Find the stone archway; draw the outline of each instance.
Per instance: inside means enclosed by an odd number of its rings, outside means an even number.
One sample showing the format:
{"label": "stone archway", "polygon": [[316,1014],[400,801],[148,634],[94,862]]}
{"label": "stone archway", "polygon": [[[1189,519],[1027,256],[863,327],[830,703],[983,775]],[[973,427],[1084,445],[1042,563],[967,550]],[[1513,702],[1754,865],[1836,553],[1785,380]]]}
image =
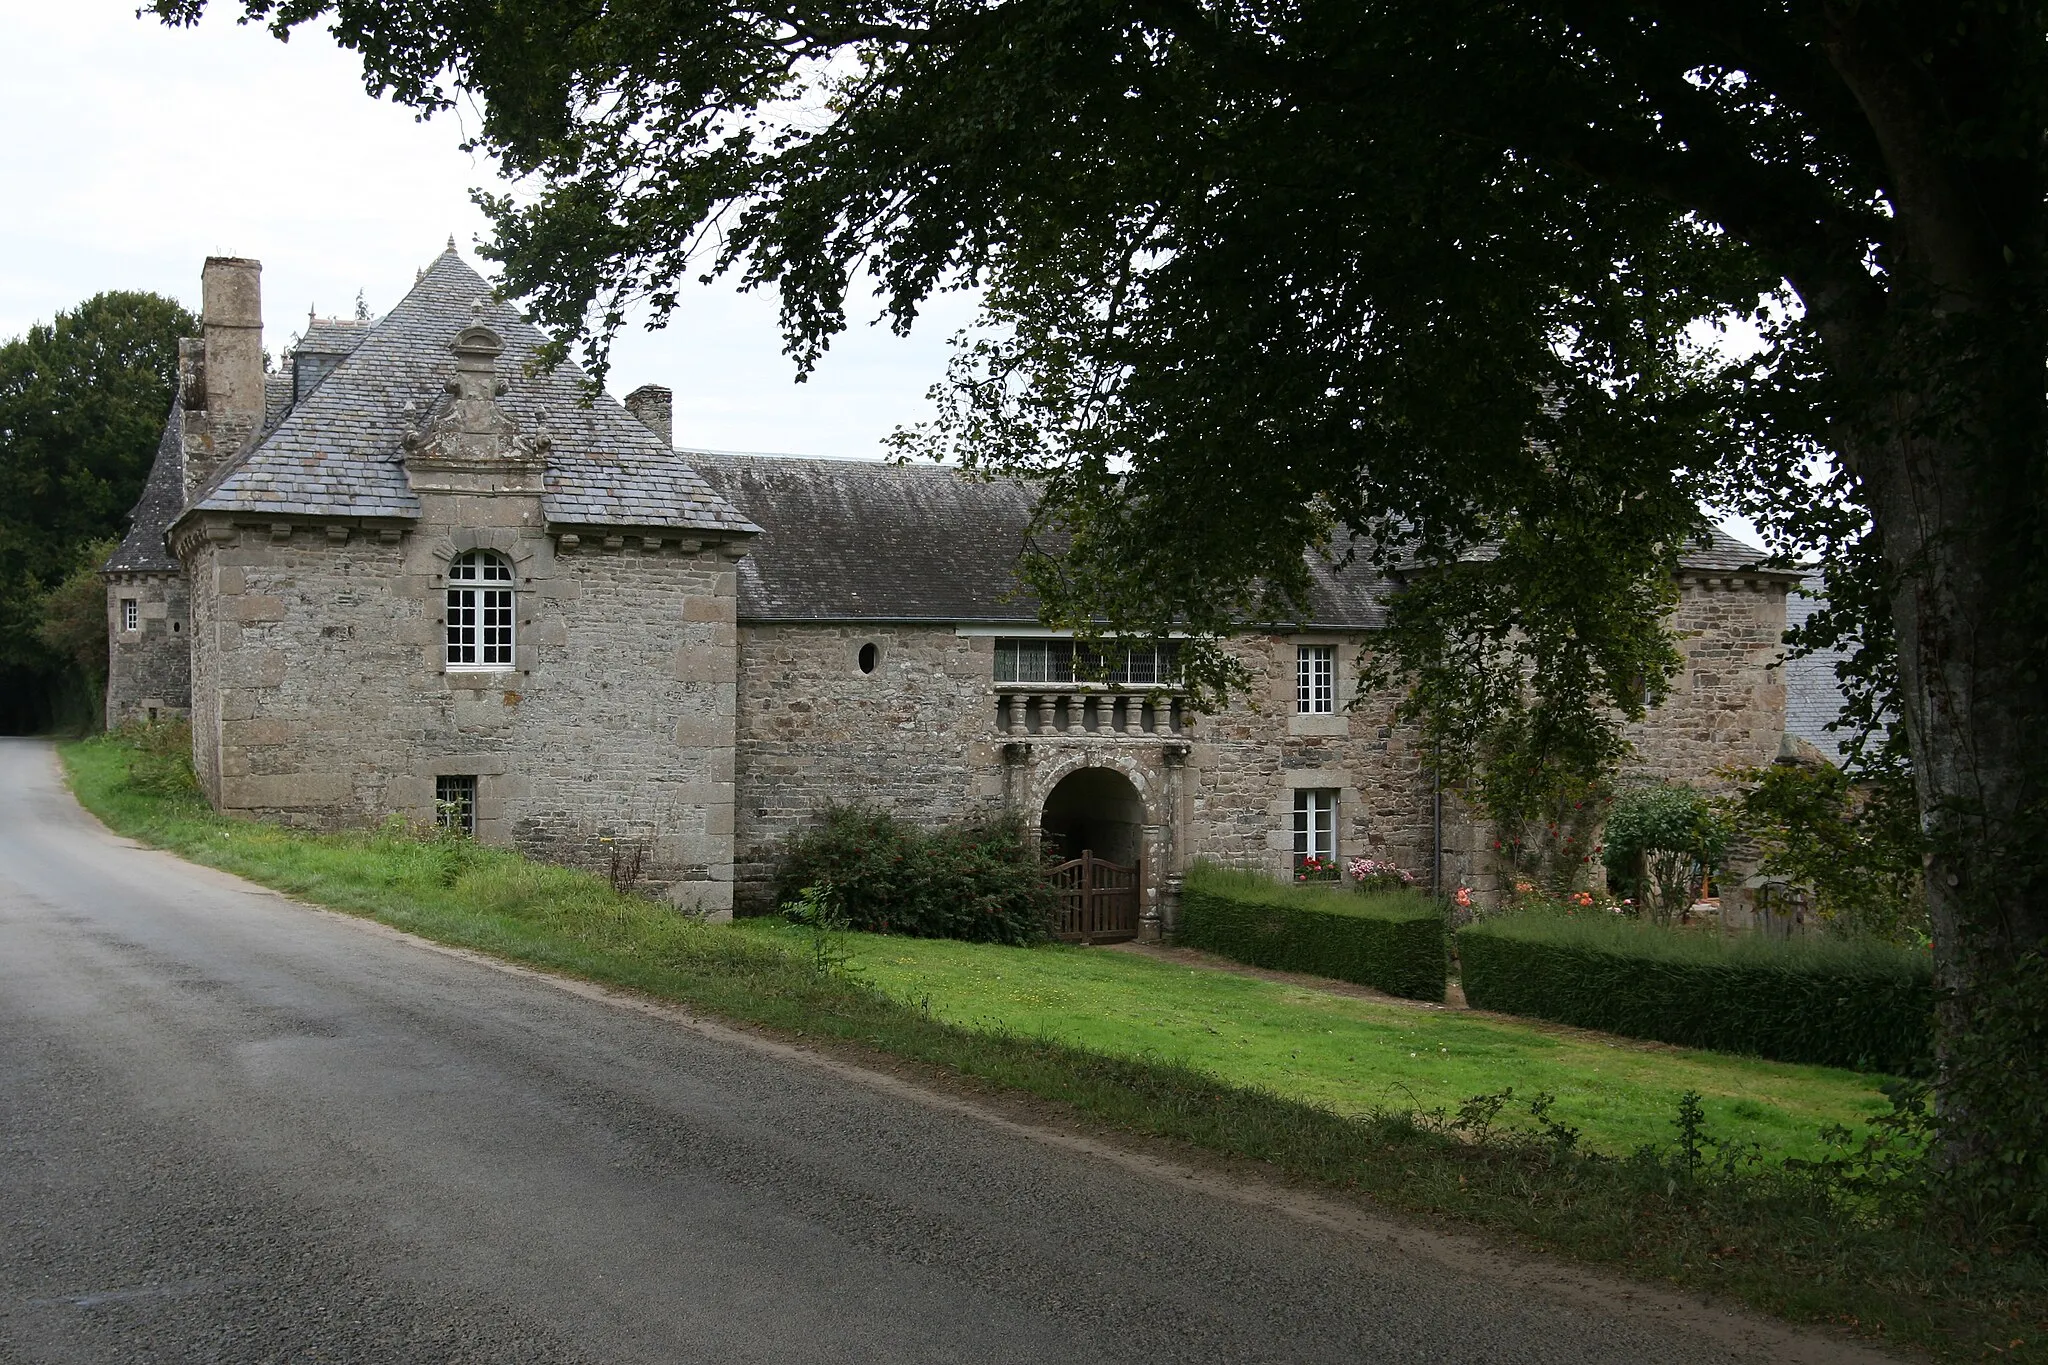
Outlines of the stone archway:
{"label": "stone archway", "polygon": [[1062,939],[1080,942],[1116,942],[1139,935],[1144,897],[1146,846],[1145,806],[1141,793],[1129,777],[1115,768],[1084,766],[1067,773],[1047,795],[1040,817],[1041,844],[1053,861],[1049,876],[1061,902],[1057,932]]}
{"label": "stone archway", "polygon": [[1138,866],[1144,853],[1145,802],[1135,785],[1120,770],[1090,766],[1074,769],[1056,784],[1044,802],[1039,823],[1044,847],[1060,860],[1079,858],[1084,851],[1111,862],[1128,866]]}

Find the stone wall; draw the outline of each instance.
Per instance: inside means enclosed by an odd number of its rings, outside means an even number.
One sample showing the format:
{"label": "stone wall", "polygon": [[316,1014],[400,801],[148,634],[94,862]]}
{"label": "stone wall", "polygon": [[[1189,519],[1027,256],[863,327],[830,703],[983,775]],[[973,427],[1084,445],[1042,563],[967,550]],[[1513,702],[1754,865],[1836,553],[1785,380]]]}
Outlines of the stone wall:
{"label": "stone wall", "polygon": [[[1294,793],[1301,788],[1337,790],[1336,852],[1341,860],[1365,855],[1391,861],[1427,879],[1431,857],[1430,780],[1413,730],[1393,724],[1394,697],[1369,697],[1352,706],[1364,634],[1247,636],[1233,648],[1252,676],[1251,690],[1224,712],[1197,720],[1191,757],[1187,847],[1192,854],[1259,869],[1279,878],[1292,875]],[[1297,652],[1302,645],[1335,646],[1337,711],[1327,715],[1296,714]]]}
{"label": "stone wall", "polygon": [[1681,596],[1670,622],[1678,633],[1684,662],[1665,704],[1626,732],[1638,753],[1623,779],[1670,780],[1711,787],[1724,785],[1715,772],[1725,767],[1767,765],[1776,757],[1784,730],[1786,701],[1782,663],[1789,577],[1715,576],[1686,573],[1680,578]]}
{"label": "stone wall", "polygon": [[[1304,787],[1337,791],[1337,856],[1371,855],[1429,878],[1434,853],[1433,776],[1415,730],[1394,724],[1395,696],[1370,697],[1345,710],[1369,635],[1246,636],[1232,646],[1253,677],[1251,690],[1220,715],[1188,717],[1184,726],[1133,733],[1137,721],[1104,709],[1084,721],[1080,694],[1057,725],[1051,709],[1000,728],[997,685],[993,682],[993,631],[917,626],[750,624],[741,627],[738,703],[737,873],[742,910],[768,909],[781,844],[832,802],[861,799],[927,825],[1010,809],[1034,826],[1057,783],[1081,767],[1122,772],[1143,806],[1146,883],[1155,895],[1193,857],[1207,857],[1285,877],[1293,866],[1293,794]],[[1718,768],[1770,761],[1783,725],[1783,690],[1776,666],[1783,624],[1784,589],[1770,580],[1686,578],[1674,619],[1688,661],[1669,702],[1630,731],[1642,757],[1624,776],[1712,783]],[[1441,878],[1446,889],[1466,884],[1490,899],[1500,883],[1491,829],[1449,791],[1443,795]],[[1336,646],[1338,712],[1321,716],[1295,714],[1297,648],[1307,643]],[[877,668],[869,675],[858,665],[863,644],[877,646]]]}
{"label": "stone wall", "polygon": [[[117,573],[107,575],[109,658],[105,720],[108,730],[130,722],[146,722],[187,716],[191,702],[190,680],[189,591],[184,575],[165,573]],[[123,602],[136,603],[137,630],[124,630]]]}
{"label": "stone wall", "polygon": [[[735,636],[733,562],[717,547],[675,537],[546,535],[537,497],[429,496],[417,526],[290,523],[249,527],[210,517],[184,546],[191,573],[208,583],[195,624],[195,765],[216,806],[310,826],[360,825],[396,813],[418,822],[434,818],[436,776],[477,777],[477,836],[564,863],[605,870],[614,848],[646,842],[648,879],[679,899],[716,913],[731,908]],[[513,560],[516,580],[514,667],[496,672],[452,671],[443,664],[443,608],[448,560],[470,548],[494,549]]]}
{"label": "stone wall", "polygon": [[[992,640],[959,636],[952,627],[747,624],[741,627],[737,716],[736,863],[741,911],[769,909],[775,864],[781,844],[833,802],[865,801],[926,825],[1001,813],[1004,794],[1000,749],[993,729]],[[876,645],[874,672],[860,670],[862,645]]]}
{"label": "stone wall", "polygon": [[[1084,707],[1000,723],[991,631],[946,626],[735,624],[732,559],[693,540],[587,537],[573,549],[541,531],[537,499],[430,495],[421,525],[232,525],[218,518],[185,538],[189,572],[211,588],[193,599],[195,765],[218,806],[319,826],[365,823],[393,812],[430,820],[437,774],[477,776],[479,835],[573,865],[604,867],[614,838],[651,840],[652,879],[710,909],[768,909],[779,847],[833,801],[865,800],[927,825],[1012,811],[1034,825],[1059,782],[1082,767],[1122,773],[1143,810],[1142,849],[1148,898],[1163,913],[1170,877],[1199,855],[1288,875],[1295,790],[1338,791],[1338,856],[1376,855],[1428,877],[1432,853],[1431,774],[1413,731],[1393,724],[1391,696],[1318,717],[1294,714],[1296,647],[1307,642],[1337,646],[1339,704],[1350,697],[1365,635],[1257,636],[1235,642],[1255,684],[1222,715],[1184,718]],[[1670,704],[1632,731],[1644,759],[1632,773],[1704,781],[1725,764],[1769,762],[1782,726],[1783,690],[1776,669],[1785,593],[1743,580],[1688,580],[1676,616],[1688,661]],[[440,615],[448,559],[477,546],[512,557],[519,581],[516,667],[501,674],[449,672],[442,664]],[[1445,798],[1443,884],[1492,888],[1490,834]],[[861,670],[864,645],[875,646],[873,671]]]}
{"label": "stone wall", "polygon": [[[1673,781],[1713,790],[1726,788],[1725,768],[1767,765],[1776,757],[1785,723],[1785,692],[1782,666],[1786,595],[1791,580],[1785,576],[1687,573],[1680,574],[1680,597],[1670,619],[1683,660],[1666,703],[1623,731],[1636,752],[1619,773],[1619,783]],[[1489,825],[1453,796],[1445,802],[1445,884],[1471,886],[1483,903],[1492,903],[1504,889],[1505,879],[1491,848],[1495,834]],[[1605,876],[1596,859],[1589,868],[1589,884],[1602,885]],[[1732,884],[1750,869],[1739,863],[1722,880]]]}
{"label": "stone wall", "polygon": [[[738,736],[737,869],[741,910],[767,910],[779,848],[830,803],[860,799],[927,826],[1012,810],[1034,827],[1058,783],[1083,767],[1120,772],[1142,805],[1145,884],[1156,907],[1167,878],[1199,855],[1287,874],[1292,858],[1292,791],[1301,786],[1339,788],[1340,857],[1369,852],[1425,871],[1429,849],[1428,782],[1409,734],[1393,730],[1389,706],[1319,717],[1294,717],[1295,636],[1251,639],[1238,648],[1259,679],[1258,692],[1217,717],[1190,717],[1175,731],[1165,708],[1146,718],[1132,705],[1085,714],[1081,689],[1063,689],[1074,708],[1057,722],[1050,707],[1028,725],[1020,710],[1000,729],[997,695],[1033,691],[994,684],[992,632],[913,626],[747,624],[741,630]],[[1359,637],[1313,637],[1339,646],[1341,687],[1348,686]],[[877,646],[877,668],[865,675],[858,664],[863,644]],[[1062,688],[1034,689],[1054,699]]]}

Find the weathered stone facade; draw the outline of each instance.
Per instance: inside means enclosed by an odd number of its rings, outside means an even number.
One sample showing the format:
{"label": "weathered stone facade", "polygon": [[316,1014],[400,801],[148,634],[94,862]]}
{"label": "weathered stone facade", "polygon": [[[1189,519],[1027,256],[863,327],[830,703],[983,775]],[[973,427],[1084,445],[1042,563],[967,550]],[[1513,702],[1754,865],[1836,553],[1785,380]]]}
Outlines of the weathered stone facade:
{"label": "weathered stone facade", "polygon": [[[321,325],[307,371],[266,383],[248,319],[256,315],[256,263],[210,260],[205,276],[208,337],[182,349],[181,401],[158,457],[161,479],[181,494],[166,523],[179,586],[190,584],[189,679],[196,774],[217,808],[317,827],[460,818],[484,841],[514,843],[556,861],[610,870],[622,859],[644,883],[703,913],[732,907],[737,632],[734,564],[752,530],[616,403],[581,406],[578,375],[530,375],[524,362],[541,340],[449,251],[390,317],[373,326]],[[475,558],[492,566],[492,644],[479,653]],[[111,610],[130,577],[109,562]]]}
{"label": "weathered stone facade", "polygon": [[[181,391],[131,537],[108,565],[112,721],[191,707],[196,772],[218,808],[318,827],[462,817],[481,838],[601,870],[642,855],[641,878],[704,913],[768,908],[780,848],[833,802],[866,801],[925,824],[1011,813],[1052,844],[1139,866],[1147,921],[1170,929],[1178,874],[1197,856],[1292,876],[1297,803],[1329,813],[1338,859],[1367,854],[1483,891],[1494,874],[1487,835],[1435,781],[1413,731],[1395,724],[1392,697],[1350,702],[1390,584],[1313,562],[1314,608],[1298,634],[1248,634],[1232,643],[1254,684],[1222,714],[1197,716],[1148,659],[1123,685],[1010,680],[1019,648],[1059,648],[1014,574],[1036,494],[1022,484],[968,481],[947,470],[673,451],[666,389],[583,405],[580,375],[530,366],[540,340],[450,249],[383,321],[315,322],[280,374],[262,373],[257,263],[225,258],[207,262],[204,337],[181,347]],[[1709,782],[1722,766],[1769,761],[1780,740],[1784,579],[1742,571],[1743,549],[1730,541],[1689,559],[1676,616],[1688,663],[1671,702],[1633,731],[1643,774]],[[1330,651],[1332,711],[1303,715],[1296,706],[1300,650]]]}
{"label": "weathered stone facade", "polygon": [[[709,478],[765,530],[741,563],[737,813],[738,901],[743,910],[769,908],[779,848],[829,804],[859,799],[927,824],[1006,812],[1047,833],[1075,816],[1054,794],[1076,772],[1116,772],[1122,783],[1099,785],[1095,801],[1129,806],[1093,831],[1141,863],[1148,904],[1170,924],[1173,881],[1193,856],[1207,857],[1286,878],[1294,867],[1296,792],[1335,793],[1337,857],[1373,856],[1489,897],[1500,887],[1492,833],[1452,792],[1439,792],[1417,733],[1395,723],[1393,696],[1350,702],[1372,631],[1329,626],[1291,635],[1246,635],[1231,645],[1253,679],[1250,691],[1216,716],[1179,709],[1171,691],[997,682],[993,646],[1002,636],[1042,633],[1008,601],[949,602],[950,623],[906,622],[929,566],[892,557],[888,545],[943,543],[949,536],[921,474],[762,458],[706,466]],[[1641,758],[1623,776],[1711,782],[1716,768],[1769,760],[1783,701],[1775,670],[1785,594],[1781,575],[1687,573],[1673,619],[1688,661],[1670,702],[1631,730]],[[803,578],[818,572],[811,543],[862,540],[873,562],[855,571],[852,589],[801,592]],[[1331,650],[1338,708],[1326,715],[1297,713],[1297,651],[1307,645]]]}
{"label": "weathered stone facade", "polygon": [[105,722],[109,730],[130,723],[148,723],[185,717],[190,708],[189,591],[182,573],[114,572],[106,573],[108,625],[110,647]]}
{"label": "weathered stone facade", "polygon": [[1671,619],[1684,661],[1667,701],[1642,722],[1625,731],[1638,756],[1624,777],[1678,781],[1703,786],[1726,785],[1719,774],[1726,768],[1768,765],[1777,756],[1785,727],[1786,695],[1782,667],[1788,591],[1797,578],[1781,573],[1719,573],[1688,570],[1680,573],[1680,599]]}
{"label": "weathered stone facade", "polygon": [[[648,876],[710,910],[730,909],[735,635],[732,566],[720,551],[647,536],[611,549],[580,544],[568,553],[540,527],[535,497],[424,498],[421,522],[405,529],[335,523],[236,525],[230,517],[201,519],[186,557],[204,590],[195,634],[195,767],[216,806],[316,826],[354,825],[379,812],[432,822],[438,776],[476,778],[475,833],[486,842],[515,843],[563,863],[603,866],[613,840],[648,840]],[[514,565],[517,644],[513,666],[499,670],[451,670],[442,657],[448,562],[476,547],[498,551]]]}

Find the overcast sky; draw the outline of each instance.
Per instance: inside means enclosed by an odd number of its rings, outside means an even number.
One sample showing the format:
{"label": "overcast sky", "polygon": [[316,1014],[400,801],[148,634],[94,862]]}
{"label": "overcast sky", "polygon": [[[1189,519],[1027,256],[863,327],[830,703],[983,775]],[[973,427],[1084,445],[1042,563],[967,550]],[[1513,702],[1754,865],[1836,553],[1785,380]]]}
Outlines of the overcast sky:
{"label": "overcast sky", "polygon": [[[351,315],[359,290],[373,313],[386,312],[452,234],[474,267],[486,268],[473,246],[486,224],[467,196],[473,186],[501,187],[490,164],[459,152],[460,121],[446,114],[426,123],[363,92],[358,61],[309,28],[281,44],[263,30],[234,24],[225,5],[194,30],[171,30],[133,16],[139,0],[0,0],[0,204],[0,336],[12,336],[103,289],[152,289],[198,309],[200,264],[208,254],[251,256],[262,261],[266,345],[276,354],[303,325],[308,310]],[[856,325],[804,385],[782,352],[772,296],[692,286],[667,330],[622,335],[608,386],[616,395],[653,381],[675,390],[677,443],[702,448],[877,457],[890,430],[928,415],[925,392],[943,374],[949,336],[969,320],[971,305],[957,296],[936,301],[909,340],[860,324],[877,309],[849,310]]]}
{"label": "overcast sky", "polygon": [[[194,30],[172,30],[134,16],[138,0],[0,0],[0,180],[0,337],[12,336],[103,289],[151,289],[198,309],[200,263],[209,254],[249,256],[262,261],[266,346],[278,353],[314,309],[325,315],[352,315],[359,291],[373,315],[387,311],[451,236],[480,270],[473,244],[486,225],[468,197],[472,187],[503,188],[490,164],[460,152],[461,120],[446,114],[426,123],[363,92],[359,63],[316,30],[301,28],[288,44],[232,21],[226,4]],[[972,303],[957,295],[934,300],[909,339],[863,324],[878,308],[849,308],[855,323],[807,383],[797,384],[776,328],[773,295],[743,294],[722,286],[690,287],[666,331],[622,333],[607,386],[617,395],[652,381],[675,390],[675,439],[685,447],[877,458],[890,431],[928,416],[926,390],[944,374],[948,337],[970,320]]]}

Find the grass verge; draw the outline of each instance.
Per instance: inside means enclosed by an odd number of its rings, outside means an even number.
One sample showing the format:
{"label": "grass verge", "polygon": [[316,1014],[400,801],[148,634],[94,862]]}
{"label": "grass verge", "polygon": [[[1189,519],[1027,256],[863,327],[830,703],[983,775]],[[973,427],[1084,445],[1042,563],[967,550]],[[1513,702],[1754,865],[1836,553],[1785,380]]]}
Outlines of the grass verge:
{"label": "grass verge", "polygon": [[1484,1114],[1459,1132],[1392,1110],[1348,1115],[1255,1086],[1232,1084],[1172,1058],[1117,1056],[1049,1038],[962,1026],[756,934],[693,923],[658,905],[616,894],[599,878],[530,863],[509,852],[379,833],[312,835],[215,816],[194,798],[141,789],[130,777],[137,749],[117,737],[64,746],[61,754],[80,801],[117,831],[279,890],[445,942],[667,998],[735,1021],[846,1043],[1065,1105],[1091,1122],[1269,1165],[1288,1176],[1367,1196],[1382,1207],[1501,1236],[1641,1277],[1727,1297],[1792,1320],[1825,1323],[1955,1360],[1988,1358],[2048,1362],[2048,1290],[2039,1260],[1987,1246],[1959,1251],[1931,1220],[1886,1216],[1763,1169],[1726,1175],[1659,1157],[1617,1162],[1488,1132]]}
{"label": "grass verge", "polygon": [[[963,1028],[1039,1037],[1101,1053],[1172,1064],[1356,1117],[1388,1109],[1454,1112],[1466,1097],[1512,1086],[1518,1096],[1551,1093],[1557,1118],[1581,1127],[1585,1146],[1616,1156],[1670,1140],[1677,1102],[1688,1091],[1701,1095],[1709,1129],[1726,1141],[1756,1146],[1767,1160],[1826,1155],[1818,1133],[1830,1122],[1853,1128],[1891,1108],[1874,1077],[1852,1072],[1644,1044],[1559,1029],[1346,997],[1108,950],[1061,946],[1021,948],[849,933],[836,942],[855,978]],[[751,920],[732,931],[802,950],[806,932],[776,920]]]}

